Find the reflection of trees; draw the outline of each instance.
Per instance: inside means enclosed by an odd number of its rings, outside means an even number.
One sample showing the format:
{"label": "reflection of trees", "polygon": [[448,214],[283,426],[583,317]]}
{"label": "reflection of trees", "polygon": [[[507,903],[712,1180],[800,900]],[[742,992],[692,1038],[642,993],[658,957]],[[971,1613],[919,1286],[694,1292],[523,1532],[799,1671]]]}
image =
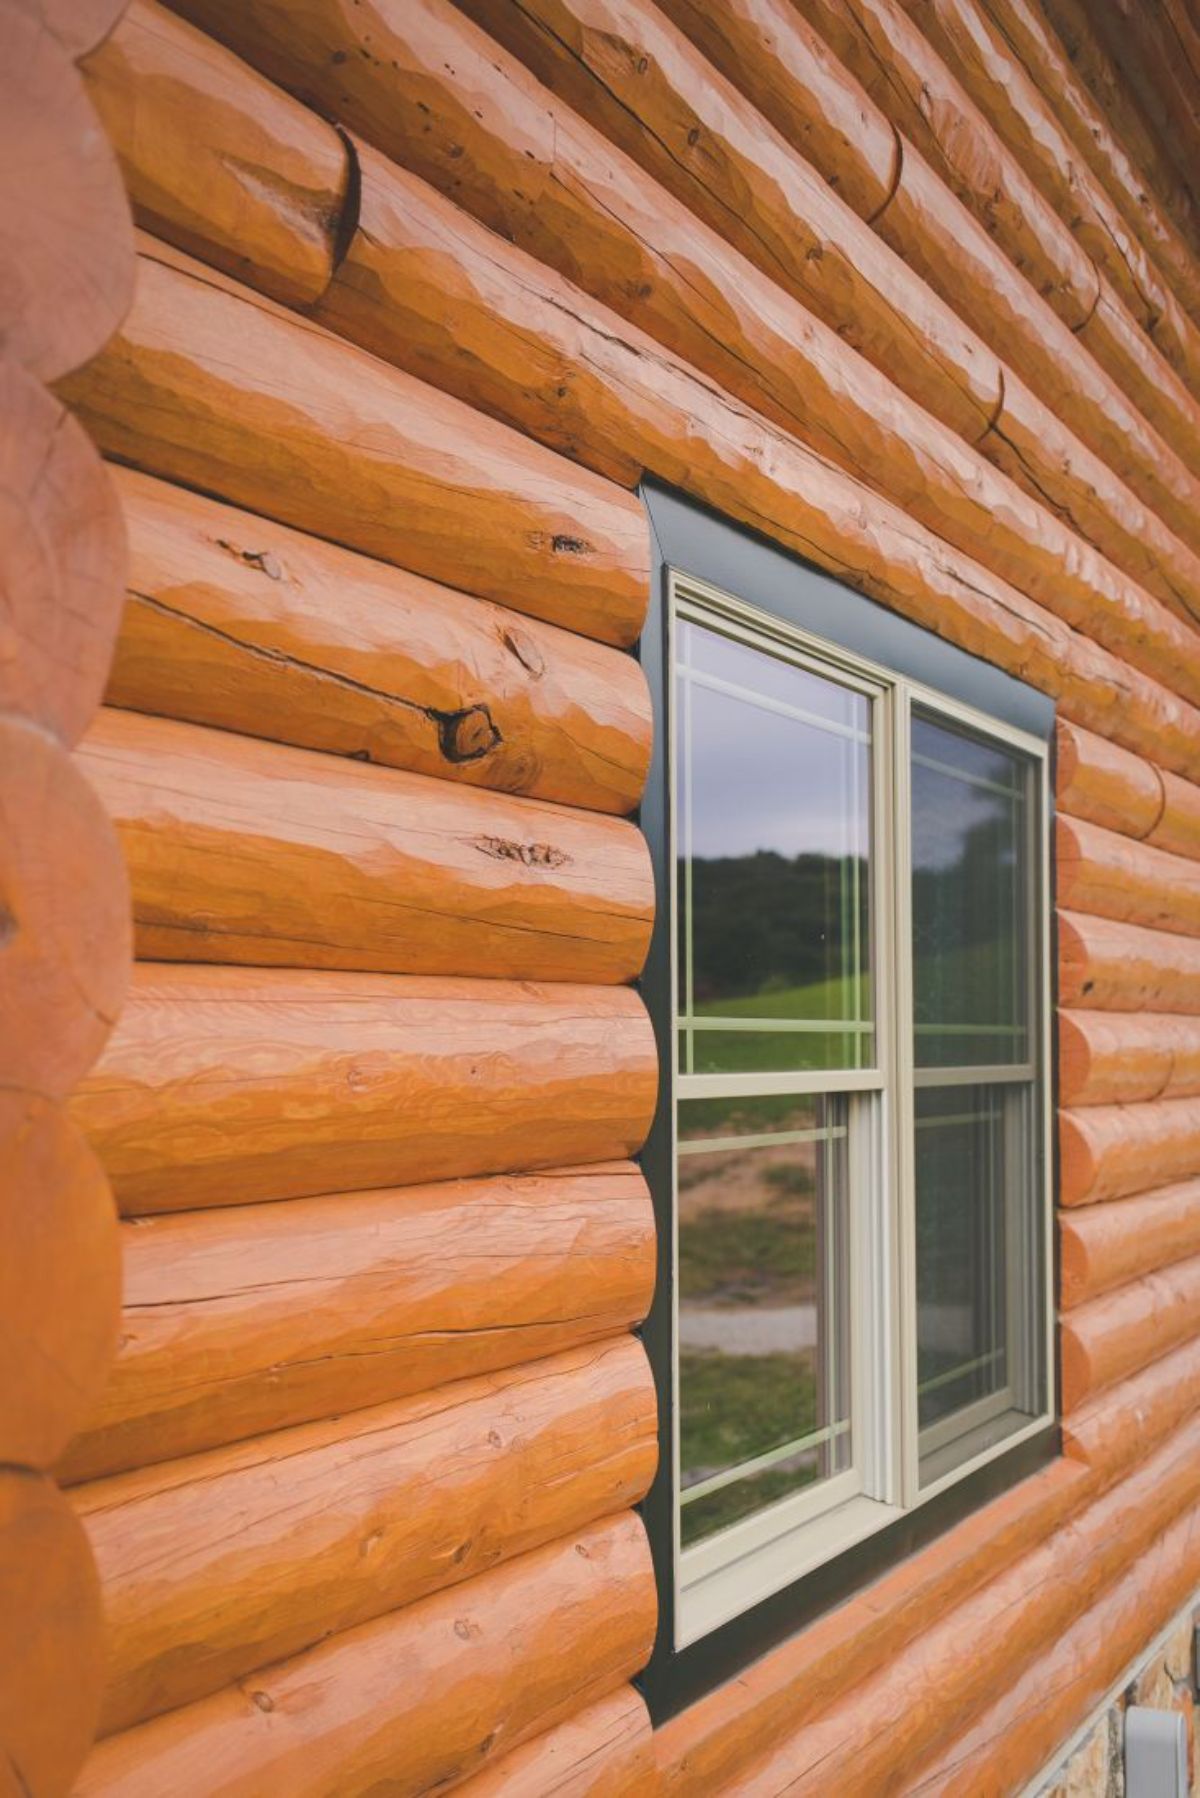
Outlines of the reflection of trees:
{"label": "reflection of trees", "polygon": [[1017,913],[1014,902],[1015,834],[1008,810],[998,809],[959,833],[959,852],[952,861],[913,868],[913,921],[916,962],[916,1021],[1007,1021],[1012,1011],[1012,977]]}
{"label": "reflection of trees", "polygon": [[763,850],[741,857],[692,858],[692,924],[695,997],[701,1003],[805,985],[853,970],[853,920],[850,901],[853,868],[859,872],[859,931],[865,943],[868,908],[865,860],[808,853],[790,859],[774,851]]}

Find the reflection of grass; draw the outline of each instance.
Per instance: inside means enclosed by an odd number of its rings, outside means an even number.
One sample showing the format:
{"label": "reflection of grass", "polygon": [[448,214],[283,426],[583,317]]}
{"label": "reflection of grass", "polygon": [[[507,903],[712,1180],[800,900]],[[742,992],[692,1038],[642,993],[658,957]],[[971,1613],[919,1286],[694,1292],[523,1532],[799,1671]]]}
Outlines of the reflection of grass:
{"label": "reflection of grass", "polygon": [[681,1223],[679,1233],[679,1278],[681,1295],[692,1300],[719,1296],[744,1302],[751,1297],[767,1297],[779,1302],[811,1296],[815,1259],[815,1234],[811,1223],[786,1214],[707,1209]]}
{"label": "reflection of grass", "polygon": [[[686,1352],[680,1358],[680,1394],[681,1464],[684,1470],[713,1472],[751,1458],[815,1429],[816,1401],[814,1361],[811,1352],[754,1356],[723,1356],[718,1352]],[[727,1486],[682,1508],[683,1542],[697,1539],[811,1482],[818,1470],[816,1456],[811,1466],[790,1470],[777,1468]]]}
{"label": "reflection of grass", "polygon": [[840,1022],[854,1016],[857,987],[863,1016],[869,1006],[869,982],[862,976],[826,979],[806,985],[765,991],[753,996],[700,1002],[695,1015],[710,1018],[728,1017],[830,1020],[830,1031],[775,1033],[700,1031],[694,1037],[696,1071],[747,1072],[774,1069],[818,1069],[857,1065],[860,1039],[865,1060],[870,1061],[869,1039],[837,1028]]}
{"label": "reflection of grass", "polygon": [[765,990],[756,995],[697,1002],[696,1015],[708,1017],[730,1017],[827,1019],[836,1022],[854,1018],[856,987],[858,994],[858,1016],[869,1016],[870,986],[866,976],[836,976],[804,985]]}

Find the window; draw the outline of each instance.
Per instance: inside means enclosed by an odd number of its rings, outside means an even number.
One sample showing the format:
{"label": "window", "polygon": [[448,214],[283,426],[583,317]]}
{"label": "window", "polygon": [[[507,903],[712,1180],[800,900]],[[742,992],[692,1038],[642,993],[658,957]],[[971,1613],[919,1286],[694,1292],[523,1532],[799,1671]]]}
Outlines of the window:
{"label": "window", "polygon": [[[657,1022],[670,1064],[649,1164],[664,1236],[658,1309],[647,1333],[670,1426],[651,1517],[669,1617],[658,1663],[709,1639],[818,1569],[828,1570],[1035,1438],[1044,1456],[1051,1417],[1047,1213],[1047,702],[904,621],[892,620],[889,660],[868,653],[887,615],[860,596],[664,496],[650,496],[652,520],[684,529],[682,558],[663,558],[660,770],[645,819],[662,880]],[[696,524],[724,534],[726,588],[695,575]]]}

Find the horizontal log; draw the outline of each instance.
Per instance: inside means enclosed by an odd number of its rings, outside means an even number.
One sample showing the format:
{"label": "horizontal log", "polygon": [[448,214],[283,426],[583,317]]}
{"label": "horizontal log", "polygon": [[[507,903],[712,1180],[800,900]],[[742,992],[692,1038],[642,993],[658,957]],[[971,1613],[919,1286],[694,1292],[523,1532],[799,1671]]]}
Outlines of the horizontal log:
{"label": "horizontal log", "polygon": [[1058,1460],[958,1523],[918,1553],[904,1559],[864,1593],[856,1595],[744,1669],[740,1675],[658,1727],[655,1734],[656,1758],[663,1798],[690,1798],[691,1793],[727,1791],[766,1745],[811,1729],[849,1686],[891,1666],[900,1665],[933,1619],[951,1613],[1066,1524],[1094,1488],[1077,1465]]}
{"label": "horizontal log", "polygon": [[1059,1218],[1061,1304],[1068,1309],[1145,1274],[1200,1253],[1200,1180],[1193,1180],[1118,1202],[1062,1211]]}
{"label": "horizontal log", "polygon": [[173,1211],[622,1157],[640,1147],[654,1107],[657,1064],[652,1030],[641,1000],[629,989],[175,965],[138,964],[122,1017],[101,1064],[72,1097],[73,1115],[100,1155],[123,1213]]}
{"label": "horizontal log", "polygon": [[303,305],[317,298],[332,275],[338,231],[346,198],[348,155],[334,128],[250,69],[214,41],[150,0],[132,0],[118,26],[82,67],[89,94],[115,148],[138,223],[186,251],[199,255],[285,304]]}
{"label": "horizontal log", "polygon": [[1194,939],[1075,913],[1058,913],[1059,1005],[1126,1011],[1200,1014],[1200,949]]}
{"label": "horizontal log", "polygon": [[612,1335],[640,1321],[649,1307],[654,1281],[654,1224],[649,1194],[637,1169],[621,1163],[609,1167],[365,1192],[138,1220],[124,1229],[125,1302],[120,1353],[83,1434],[72,1446],[60,1473],[70,1479],[92,1478],[397,1399]]}
{"label": "horizontal log", "polygon": [[129,871],[137,953],[144,959],[615,984],[634,979],[643,963],[654,913],[654,881],[645,840],[634,824],[505,795],[478,793],[424,776],[374,767],[175,721],[104,709],[76,755],[115,825]]}
{"label": "horizontal log", "polygon": [[[984,228],[939,181],[910,142],[901,143],[893,124],[788,0],[741,0],[715,16],[696,0],[673,0],[665,9],[719,68],[826,179],[935,289],[1006,363],[1012,363],[1009,325],[1054,355],[1055,390],[1082,354],[1066,325],[1030,295],[1029,286]],[[985,456],[1182,616],[1200,612],[1194,556],[1110,468],[1068,431],[1047,405],[1005,367],[1002,403],[978,446]],[[927,202],[909,209],[906,222],[917,252],[903,229],[888,229],[899,186],[923,193]],[[1129,446],[1117,442],[1115,467],[1123,471],[1130,458]],[[975,312],[962,305],[963,283],[977,289]],[[954,267],[939,280],[938,269],[947,254]]]}
{"label": "horizontal log", "polygon": [[[973,564],[962,571],[944,542],[926,536],[912,518],[723,397],[655,344],[459,212],[428,187],[363,149],[364,226],[321,310],[339,327],[439,381],[455,383],[464,365],[472,370],[468,391],[524,428],[579,455],[616,442],[664,479],[814,558],[872,594],[1063,697],[1063,704],[1111,727],[1113,681],[1120,690],[1120,730],[1128,737],[1153,710],[1157,728],[1137,738],[1164,759],[1181,754],[1178,732],[1196,722],[1190,709],[1134,673]],[[776,393],[793,367],[795,394],[815,391],[816,379],[799,366],[782,318],[769,344]],[[768,284],[752,315],[755,330],[772,329],[769,307],[788,303]],[[853,366],[840,347],[830,360],[827,386]],[[881,457],[901,433],[880,436],[874,420],[875,450]],[[530,365],[547,369],[545,383],[529,382]],[[996,540],[1003,528],[989,512],[986,532]],[[833,406],[846,430],[847,413],[839,399]],[[454,341],[447,341],[446,317],[455,318]],[[1028,545],[1020,538],[1022,566],[1028,567]],[[936,605],[929,603],[934,582],[942,588]]]}
{"label": "horizontal log", "polygon": [[330,539],[606,641],[627,644],[638,634],[647,602],[649,547],[644,510],[637,499],[400,373],[151,239],[143,239],[134,305],[107,350],[60,389],[102,447],[120,459]]}
{"label": "horizontal log", "polygon": [[1164,801],[1162,775],[1155,765],[1126,751],[1114,743],[1062,718],[1056,723],[1056,801],[1060,810],[1142,841],[1150,836],[1163,813]]}
{"label": "horizontal log", "polygon": [[35,726],[0,716],[0,1016],[11,1023],[0,1035],[0,1089],[61,1099],[96,1060],[120,1010],[129,977],[130,935],[128,885],[116,836],[93,790],[60,745]]}
{"label": "horizontal log", "polygon": [[[1076,369],[1076,358],[1059,370],[1043,363],[1044,382],[1028,359],[1032,345],[1028,329],[1012,339],[1022,376],[1097,450],[1090,432],[1105,429],[1094,400],[1100,398],[1089,368],[1093,356],[1118,392],[1131,377],[1136,387],[1120,410],[1132,413],[1130,437],[1151,451],[1130,461],[1128,479],[1156,484],[1154,436],[1179,459],[1180,469],[1195,468],[1200,444],[1195,407],[1182,384],[1143,335],[1144,356],[1160,379],[1152,386],[1120,330],[1121,309],[1107,303],[1108,285],[898,0],[799,0],[801,10],[839,57],[846,62],[891,122],[924,155],[937,184],[947,185],[1054,310],[1069,333],[1078,333],[1091,352]],[[1197,520],[1179,505],[1184,489],[1178,488],[1167,521],[1195,548],[1200,546]],[[880,231],[890,240],[900,221],[896,196],[879,220]],[[1143,410],[1152,435],[1137,427],[1137,408]],[[1085,383],[1073,400],[1070,390],[1082,375]],[[964,303],[975,307],[979,296],[964,294]],[[1131,338],[1140,335],[1130,320]]]}
{"label": "horizontal log", "polygon": [[[360,225],[319,312],[343,337],[468,401],[480,401],[505,421],[607,473],[613,444],[637,463],[706,497],[712,453],[697,448],[699,419],[732,410],[728,401],[640,333],[463,215],[430,187],[362,147]],[[753,271],[728,271],[745,300],[733,390],[854,476],[864,469],[908,513],[1075,626],[1192,701],[1200,697],[1200,673],[1191,675],[1192,628],[1088,548],[1061,522],[964,447],[951,430],[909,408],[885,380]],[[814,536],[836,567],[845,552],[826,524]],[[708,434],[726,439],[747,424],[741,412],[729,423],[714,417]],[[715,242],[709,246],[714,282],[729,253]],[[528,381],[529,364],[546,371],[540,383]],[[1199,562],[1192,583],[1200,610]]]}
{"label": "horizontal log", "polygon": [[[7,143],[20,149],[0,165],[0,264],[6,271],[0,302],[0,351],[45,382],[57,378],[94,355],[114,331],[128,305],[133,285],[132,221],[116,158],[95,116],[69,52],[35,7],[6,5],[0,18],[0,111],[5,121]],[[67,9],[59,3],[55,17],[63,18]]]}
{"label": "horizontal log", "polygon": [[636,1798],[657,1790],[653,1733],[643,1697],[627,1685],[517,1749],[456,1788],[466,1798],[563,1798]]}
{"label": "horizontal log", "polygon": [[930,1798],[951,1789],[960,1798],[990,1798],[998,1791],[1021,1791],[1055,1752],[1073,1727],[1101,1702],[1154,1637],[1190,1597],[1200,1576],[1200,1517],[1194,1509],[1177,1520],[1156,1547],[1115,1586],[1074,1620],[1041,1658],[1021,1670],[971,1728],[914,1778],[906,1789]]}
{"label": "horizontal log", "polygon": [[449,1786],[617,1688],[644,1663],[653,1641],[656,1609],[653,1571],[640,1519],[623,1515],[590,1527],[452,1589],[335,1638],[238,1686],[105,1741],[93,1752],[75,1789],[80,1798],[120,1792],[123,1798],[159,1798],[183,1765],[204,1768],[205,1790],[215,1798],[251,1791],[283,1791],[304,1798],[335,1792],[347,1798],[385,1788],[402,1798]]}
{"label": "horizontal log", "polygon": [[95,1156],[61,1111],[40,1101],[23,1101],[14,1094],[0,1094],[0,1241],[5,1245],[0,1260],[0,1463],[44,1469],[54,1464],[96,1403],[115,1351],[120,1307],[120,1273],[117,1224],[111,1194]]}
{"label": "horizontal log", "polygon": [[120,622],[125,576],[125,546],[118,500],[111,479],[85,432],[46,389],[9,357],[0,360],[0,490],[5,496],[0,540],[5,575],[0,587],[0,710],[27,718],[69,745],[77,740],[99,704]]}
{"label": "horizontal log", "polygon": [[1200,1019],[1167,1014],[1060,1010],[1058,1014],[1059,1044],[1059,1097],[1065,1106],[1125,1104],[1159,1098],[1180,1098],[1200,1092]]}
{"label": "horizontal log", "polygon": [[95,48],[114,27],[129,0],[37,0],[38,9],[48,25],[71,56],[78,59]]}
{"label": "horizontal log", "polygon": [[[915,1654],[896,1657],[865,1681],[849,1683],[840,1699],[797,1733],[793,1725],[736,1789],[755,1798],[783,1789],[800,1794],[886,1791],[898,1767],[921,1768],[977,1717],[1076,1621],[1082,1592],[1097,1594],[1126,1584],[1129,1570],[1179,1518],[1195,1512],[1200,1491],[1200,1426],[1194,1422],[1114,1488],[961,1604],[929,1621]],[[987,1654],[964,1653],[964,1643],[987,1642]],[[1071,1578],[1063,1578],[1064,1557],[1069,1556]]]}
{"label": "horizontal log", "polygon": [[1060,1327],[1060,1365],[1063,1414],[1071,1413],[1103,1389],[1129,1377],[1194,1336],[1200,1298],[1200,1255],[1144,1275],[1063,1315]]}
{"label": "horizontal log", "polygon": [[1017,58],[1036,89],[1051,104],[1076,156],[1082,157],[1154,259],[1167,282],[1194,318],[1200,318],[1200,275],[1191,249],[1125,146],[1114,121],[1096,101],[1043,12],[1027,0],[986,0],[986,12],[1011,57]]}
{"label": "horizontal log", "polygon": [[1161,816],[1146,840],[1171,853],[1200,860],[1200,789],[1171,770],[1162,770],[1164,801]]}
{"label": "horizontal log", "polygon": [[4,1791],[17,1797],[66,1794],[95,1734],[103,1679],[104,1635],[99,1582],[83,1529],[65,1498],[45,1475],[0,1468],[0,1578],[4,1626],[0,1633],[0,1764],[4,1769]]}
{"label": "horizontal log", "polygon": [[1060,814],[1056,821],[1056,900],[1069,909],[1192,936],[1200,935],[1200,868],[1192,861],[1134,841],[1102,826]]}
{"label": "horizontal log", "polygon": [[104,1588],[110,1657],[100,1731],[106,1735],[207,1696],[261,1668],[569,1534],[642,1498],[653,1474],[657,1452],[654,1384],[641,1345],[626,1337],[499,1374],[443,1387],[433,1395],[294,1430],[81,1488],[73,1497],[88,1534]]}
{"label": "horizontal log", "polygon": [[1200,1098],[1179,1098],[1138,1105],[1106,1105],[1059,1113],[1060,1203],[1068,1206],[1119,1198],[1200,1173]]}
{"label": "horizontal log", "polygon": [[1136,1374],[1101,1392],[1062,1420],[1063,1453],[1093,1472],[1140,1455],[1144,1444],[1162,1440],[1194,1415],[1197,1381],[1200,1377],[1200,1340],[1192,1339],[1162,1355]]}
{"label": "horizontal log", "polygon": [[113,468],[130,536],[129,598],[107,693],[112,703],[450,779],[609,812],[628,812],[640,796],[651,747],[651,703],[639,665],[628,655],[135,472]]}

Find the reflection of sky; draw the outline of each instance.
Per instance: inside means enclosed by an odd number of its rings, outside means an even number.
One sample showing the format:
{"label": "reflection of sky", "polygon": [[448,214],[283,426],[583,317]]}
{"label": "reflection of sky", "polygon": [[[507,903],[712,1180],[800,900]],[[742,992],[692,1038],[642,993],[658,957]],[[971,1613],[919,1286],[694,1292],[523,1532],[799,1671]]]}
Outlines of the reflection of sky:
{"label": "reflection of sky", "polygon": [[[912,824],[912,855],[915,869],[945,870],[958,864],[972,828],[990,821],[1003,821],[1015,833],[1019,807],[1002,794],[914,762],[912,770],[913,813]],[[958,732],[944,729],[918,717],[913,722],[913,751],[948,766],[1018,791],[1020,760],[999,747],[974,741]]]}
{"label": "reflection of sky", "polygon": [[[868,746],[774,713],[735,698],[696,686],[692,695],[692,853],[698,857],[738,856],[771,849],[788,858],[803,852],[864,853]],[[855,801],[852,782],[854,776],[861,797]]]}

